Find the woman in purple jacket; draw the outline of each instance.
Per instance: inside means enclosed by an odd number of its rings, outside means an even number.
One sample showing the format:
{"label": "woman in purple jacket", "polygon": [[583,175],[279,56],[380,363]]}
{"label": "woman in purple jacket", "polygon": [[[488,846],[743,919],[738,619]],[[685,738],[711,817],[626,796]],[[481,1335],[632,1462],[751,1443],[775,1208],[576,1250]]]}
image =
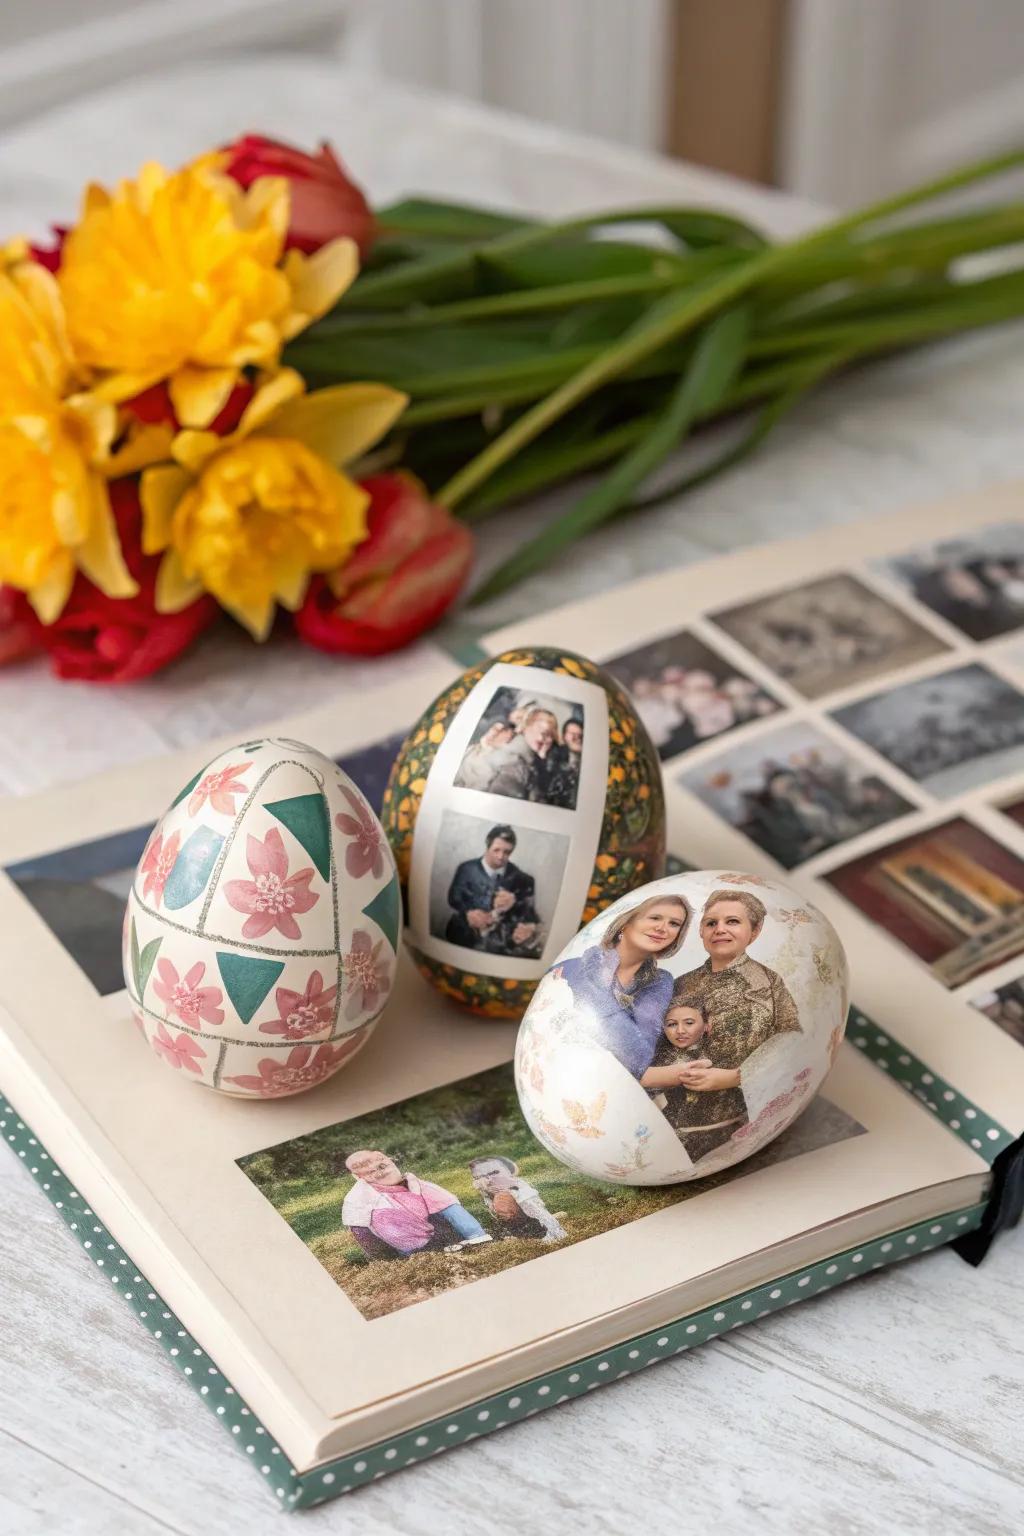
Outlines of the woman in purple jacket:
{"label": "woman in purple jacket", "polygon": [[692,913],[681,895],[651,896],[618,916],[609,926],[598,943],[576,957],[563,962],[556,973],[569,983],[577,1006],[586,1012],[594,1028],[586,1030],[588,1040],[609,1050],[636,1079],[640,1078],[653,1059],[673,990],[673,976],[656,963],[676,953],[684,941]]}

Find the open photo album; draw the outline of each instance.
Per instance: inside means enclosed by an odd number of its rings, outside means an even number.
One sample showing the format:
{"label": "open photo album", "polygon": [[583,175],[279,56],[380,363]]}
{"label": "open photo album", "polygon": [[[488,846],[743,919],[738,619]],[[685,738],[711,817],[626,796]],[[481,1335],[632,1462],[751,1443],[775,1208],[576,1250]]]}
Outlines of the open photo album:
{"label": "open photo album", "polygon": [[[834,924],[849,957],[853,1008],[825,1085],[790,1127],[746,1160],[687,1183],[637,1186],[585,1177],[532,1136],[517,1102],[512,1066],[517,1023],[471,1016],[425,980],[404,952],[382,1024],[345,1069],[320,1084],[307,1026],[332,999],[275,988],[273,966],[247,1004],[253,1029],[297,1042],[279,1071],[313,1090],[282,1098],[269,1070],[255,1100],[238,1100],[190,1082],[231,984],[158,973],[159,987],[192,989],[179,1038],[149,1042],[133,1021],[120,958],[124,904],[156,818],[228,740],[0,806],[0,1094],[4,1135],[72,1229],[289,1509],[319,1502],[882,1265],[963,1236],[983,1220],[994,1160],[1024,1132],[1024,488],[1016,487],[747,551],[653,577],[481,637],[481,657],[522,645],[567,648],[605,666],[626,686],[662,760],[672,867],[724,871],[751,892],[764,877],[781,879]],[[496,956],[532,975],[573,864],[593,785],[586,752],[592,705],[584,687],[526,699],[504,673],[484,713],[449,757],[453,785],[466,790],[475,813],[439,826],[438,863],[413,893],[415,919],[440,959],[504,975]],[[464,661],[425,647],[400,682],[262,729],[306,743],[335,758],[376,808],[407,730],[461,671]],[[481,862],[477,822],[522,876],[504,928],[485,934],[458,893]],[[562,1102],[562,1140],[601,1138],[603,1108],[582,1087]],[[768,905],[765,933],[798,932],[802,909]],[[695,933],[672,959],[682,975],[705,959]]]}

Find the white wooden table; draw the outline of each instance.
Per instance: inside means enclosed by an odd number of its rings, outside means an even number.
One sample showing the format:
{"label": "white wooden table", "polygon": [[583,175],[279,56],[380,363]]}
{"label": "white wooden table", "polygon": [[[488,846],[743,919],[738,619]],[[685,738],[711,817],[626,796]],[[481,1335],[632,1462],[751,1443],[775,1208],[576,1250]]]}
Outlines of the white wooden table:
{"label": "white wooden table", "polygon": [[[941,1532],[948,1536],[1006,1536],[1023,1525],[1024,1342],[1020,1232],[1002,1240],[977,1273],[946,1251],[877,1274],[299,1518],[312,1529],[401,1536],[475,1536],[535,1529],[617,1535],[660,1528],[692,1532]],[[412,190],[556,214],[632,201],[713,201],[786,233],[807,226],[815,212],[784,198],[669,162],[647,159],[471,107],[365,82],[307,60],[250,58],[150,78],[44,116],[0,140],[0,218],[6,233],[69,216],[84,178],[113,179],[149,156],[174,162],[250,127],[309,143],[329,136],[378,201]],[[6,1536],[152,1536],[280,1529],[280,1514],[216,1424],[83,1256],[14,1158],[0,1157],[0,1527]],[[807,405],[754,462],[679,505],[593,539],[570,556],[574,593],[597,591],[656,567],[1024,473],[1022,327],[930,351],[843,382]],[[343,695],[404,666],[403,657],[347,665],[289,646],[253,661],[245,641],[226,639],[161,678],[118,693],[52,682],[37,664],[0,673],[0,791],[20,793],[101,770],[114,756],[139,758]],[[494,623],[563,600],[567,561],[491,607]],[[483,559],[494,563],[544,510],[540,505],[511,526],[486,529]]]}

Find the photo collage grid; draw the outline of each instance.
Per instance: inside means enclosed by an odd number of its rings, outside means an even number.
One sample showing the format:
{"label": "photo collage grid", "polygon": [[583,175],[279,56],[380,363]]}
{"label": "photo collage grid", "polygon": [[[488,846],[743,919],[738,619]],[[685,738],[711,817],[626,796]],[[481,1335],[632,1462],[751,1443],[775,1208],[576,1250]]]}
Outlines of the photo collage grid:
{"label": "photo collage grid", "polygon": [[[480,974],[539,976],[546,955],[558,947],[571,895],[570,851],[594,820],[594,790],[607,733],[606,722],[595,715],[601,692],[593,685],[539,668],[498,666],[485,675],[460,710],[435,758],[420,807],[410,882],[410,925],[418,945],[438,959],[466,966]],[[418,853],[428,849],[429,865],[418,866]]]}
{"label": "photo collage grid", "polygon": [[1024,1045],[1024,691],[1024,524],[995,524],[843,571],[789,584],[741,604],[709,609],[683,628],[604,662],[630,690],[669,775],[787,871],[806,865],[898,941],[947,989],[964,989],[965,999]]}

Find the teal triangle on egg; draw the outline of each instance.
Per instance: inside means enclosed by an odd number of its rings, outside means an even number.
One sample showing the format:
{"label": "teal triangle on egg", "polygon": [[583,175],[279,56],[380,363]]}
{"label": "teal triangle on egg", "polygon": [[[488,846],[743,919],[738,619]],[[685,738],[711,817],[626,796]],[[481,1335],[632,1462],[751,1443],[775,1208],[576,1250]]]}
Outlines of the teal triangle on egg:
{"label": "teal triangle on egg", "polygon": [[401,901],[399,883],[397,874],[371,901],[363,910],[363,915],[375,922],[382,930],[397,955],[399,936],[401,926]]}
{"label": "teal triangle on egg", "polygon": [[197,786],[204,771],[201,769],[181,790],[171,803],[171,808],[175,807],[183,801],[192,791]]}
{"label": "teal triangle on egg", "polygon": [[284,970],[283,962],[218,951],[216,955],[218,968],[226,990],[239,1016],[244,1023],[248,1023]]}
{"label": "teal triangle on egg", "polygon": [[323,879],[328,880],[330,876],[330,828],[323,795],[318,792],[266,803],[266,810],[288,828],[309,854]]}
{"label": "teal triangle on egg", "polygon": [[191,904],[204,890],[224,842],[224,837],[210,828],[200,825],[181,847],[164,888],[163,905],[170,910],[178,910]]}

